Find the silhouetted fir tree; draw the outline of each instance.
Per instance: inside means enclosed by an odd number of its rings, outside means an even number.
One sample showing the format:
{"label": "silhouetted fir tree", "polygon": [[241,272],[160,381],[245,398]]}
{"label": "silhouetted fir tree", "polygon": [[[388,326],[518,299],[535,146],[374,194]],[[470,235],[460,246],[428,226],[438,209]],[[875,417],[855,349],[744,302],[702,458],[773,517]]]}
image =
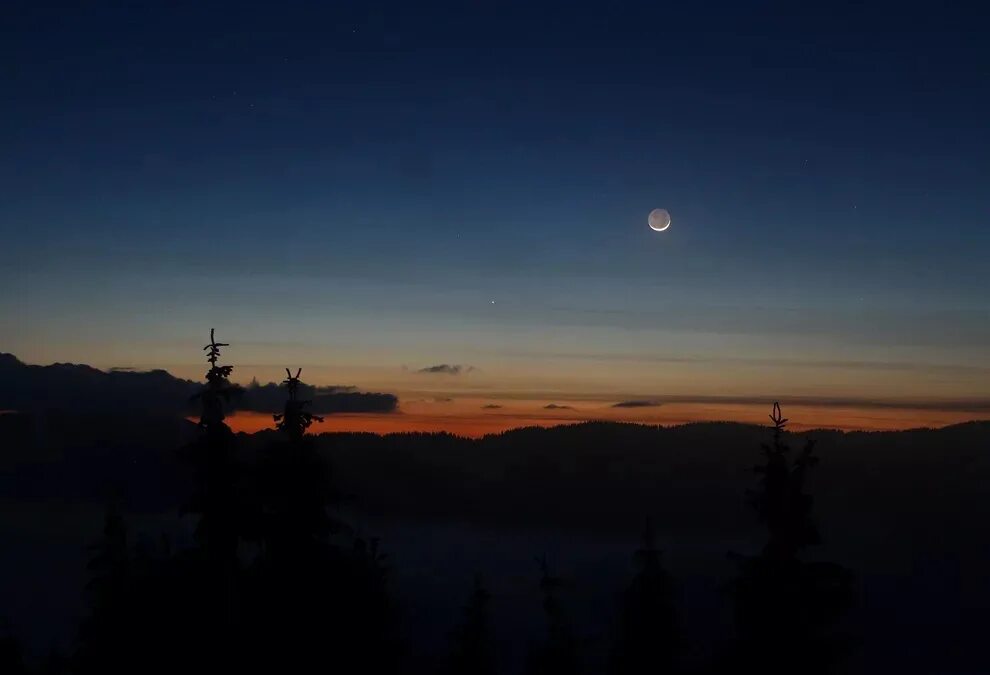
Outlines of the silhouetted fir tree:
{"label": "silhouetted fir tree", "polygon": [[328,660],[359,663],[365,672],[389,672],[397,666],[397,637],[386,584],[387,570],[376,539],[369,545],[359,538],[343,548],[332,537],[345,529],[331,514],[339,499],[327,463],[306,432],[313,422],[323,420],[306,409],[310,403],[298,399],[301,369],[293,376],[287,368],[287,399],[283,413],[272,416],[283,437],[269,444],[260,463],[258,480],[263,519],[263,554],[253,570],[252,586],[251,631],[255,662],[266,668],[300,673],[325,671]]}
{"label": "silhouetted fir tree", "polygon": [[571,675],[580,672],[577,643],[563,609],[559,595],[559,591],[563,584],[561,579],[551,574],[546,556],[538,560],[541,572],[540,587],[547,627],[546,639],[531,648],[527,665],[527,675]]}
{"label": "silhouetted fir tree", "polygon": [[796,460],[789,461],[790,447],[782,442],[781,436],[788,420],[782,417],[779,404],[775,403],[770,417],[773,423],[773,445],[762,444],[766,464],[754,467],[754,472],[761,476],[759,490],[748,492],[751,505],[755,508],[761,520],[767,527],[769,536],[763,554],[771,558],[784,560],[794,558],[800,551],[808,546],[820,543],[820,536],[812,515],[813,498],[804,491],[807,471],[818,463],[818,459],[813,453],[815,442],[809,438]]}
{"label": "silhouetted fir tree", "polygon": [[181,555],[182,563],[175,572],[181,580],[182,591],[191,595],[188,611],[207,624],[198,648],[204,652],[198,662],[204,667],[231,667],[236,651],[233,647],[239,624],[241,569],[238,551],[241,540],[257,540],[260,517],[251,474],[236,453],[236,437],[225,423],[225,407],[242,390],[228,380],[234,367],[219,364],[221,349],[229,344],[217,342],[212,328],[209,342],[204,348],[210,367],[206,375],[206,384],[197,396],[201,405],[198,437],[181,451],[182,456],[193,468],[194,478],[193,495],[180,511],[200,516],[194,533],[199,548],[192,557]]}
{"label": "silhouetted fir tree", "polygon": [[264,524],[263,529],[265,553],[269,560],[278,563],[281,558],[292,559],[316,553],[314,547],[326,542],[337,529],[337,524],[329,512],[337,503],[337,492],[332,482],[327,463],[310,439],[304,435],[314,421],[320,422],[324,420],[305,409],[311,402],[298,399],[300,368],[295,376],[286,368],[287,378],[284,382],[288,394],[283,413],[272,415],[278,429],[285,434],[286,439],[274,442],[267,449],[260,468],[261,493]]}
{"label": "silhouetted fir tree", "polygon": [[287,379],[282,382],[287,388],[288,396],[283,413],[272,415],[278,429],[286,433],[293,442],[300,442],[303,436],[314,421],[323,423],[323,418],[315,415],[306,409],[312,402],[298,399],[298,389],[300,382],[301,368],[297,369],[297,373],[294,377],[286,367]]}
{"label": "silhouetted fir tree", "polygon": [[304,433],[314,419],[305,412],[306,402],[297,399],[300,370],[294,377],[287,368],[287,400],[282,414],[273,415],[276,427],[286,436],[272,442],[264,451],[258,469],[257,481],[261,512],[262,555],[255,570],[251,623],[256,631],[254,641],[259,649],[257,659],[265,668],[276,669],[291,662],[293,668],[307,673],[309,662],[324,663],[318,652],[334,641],[332,625],[327,619],[335,601],[329,590],[332,575],[329,539],[333,529],[326,510],[333,494],[326,465]]}
{"label": "silhouetted fir tree", "polygon": [[204,348],[208,353],[209,370],[206,375],[207,383],[196,397],[201,402],[200,437],[184,452],[186,459],[194,466],[196,484],[194,496],[184,510],[201,516],[196,529],[196,537],[211,562],[219,568],[230,568],[235,562],[239,531],[246,529],[248,521],[244,509],[244,472],[235,459],[235,436],[226,424],[224,407],[241,389],[229,382],[232,366],[218,364],[221,348],[229,344],[216,342],[211,328],[210,341]]}
{"label": "silhouetted fir tree", "polygon": [[[80,627],[78,645],[72,659],[72,673],[95,674],[138,672],[154,674],[172,673],[216,660],[209,652],[216,642],[214,616],[208,610],[213,577],[205,574],[199,560],[173,556],[167,547],[155,552],[142,545],[137,552],[129,548],[126,527],[116,504],[111,504],[106,514],[103,537],[92,547],[93,555],[88,565],[90,580],[86,586],[91,611]],[[224,661],[233,662],[232,654],[226,654]]]}
{"label": "silhouetted fir tree", "polygon": [[618,675],[674,673],[677,669],[680,639],[674,602],[672,583],[661,562],[661,552],[655,545],[652,525],[648,518],[644,530],[642,547],[633,555],[638,572],[622,596],[618,625],[618,635],[610,658],[611,672]]}
{"label": "silhouetted fir tree", "polygon": [[495,654],[492,642],[489,609],[491,596],[484,586],[480,575],[475,575],[473,592],[464,608],[461,622],[452,633],[452,653],[448,672],[452,675],[493,675],[495,671]]}
{"label": "silhouetted fir tree", "polygon": [[120,598],[125,596],[128,585],[130,568],[127,529],[117,501],[110,502],[105,515],[102,539],[89,548],[94,553],[87,566],[91,578],[87,585],[87,591],[92,594],[94,606],[100,608],[118,603]]}
{"label": "silhouetted fir tree", "polygon": [[367,666],[381,672],[398,672],[404,650],[398,632],[397,616],[389,588],[390,568],[387,555],[382,552],[378,538],[367,539],[357,536],[350,550],[342,559],[341,573],[337,586],[342,613],[338,617],[340,634],[352,645],[354,655],[362,655]]}
{"label": "silhouetted fir tree", "polygon": [[90,547],[92,555],[87,565],[90,578],[86,586],[91,612],[80,628],[80,646],[76,654],[76,668],[81,672],[118,672],[130,659],[128,643],[119,642],[129,633],[128,622],[134,619],[127,616],[130,607],[131,574],[126,526],[116,502],[110,502],[105,515],[102,539]]}
{"label": "silhouetted fir tree", "polygon": [[809,440],[796,459],[790,459],[790,449],[782,439],[787,421],[781,414],[779,404],[774,403],[771,419],[773,423],[773,443],[763,446],[765,463],[753,469],[761,477],[759,489],[750,493],[750,501],[768,530],[768,539],[760,556],[738,557],[741,569],[733,587],[738,644],[734,659],[737,665],[767,673],[830,673],[844,648],[843,642],[831,630],[835,623],[851,606],[853,600],[852,573],[835,563],[805,562],[799,559],[799,553],[809,546],[819,543],[819,534],[812,515],[813,499],[805,491],[806,472],[819,461],[813,454],[814,443]]}
{"label": "silhouetted fir tree", "polygon": [[0,673],[14,675],[23,675],[28,672],[24,661],[22,648],[18,639],[11,633],[6,626],[0,632]]}
{"label": "silhouetted fir tree", "polygon": [[207,358],[210,368],[206,375],[207,384],[197,396],[201,401],[200,427],[207,430],[220,430],[225,419],[224,405],[230,402],[238,388],[229,382],[229,378],[234,366],[218,365],[221,354],[221,347],[231,346],[227,343],[218,343],[215,339],[215,330],[211,328],[210,337],[210,343],[204,346],[202,350],[208,352]]}
{"label": "silhouetted fir tree", "polygon": [[50,652],[44,659],[35,671],[39,675],[68,675],[71,671],[71,662],[64,654],[58,650],[53,648]]}

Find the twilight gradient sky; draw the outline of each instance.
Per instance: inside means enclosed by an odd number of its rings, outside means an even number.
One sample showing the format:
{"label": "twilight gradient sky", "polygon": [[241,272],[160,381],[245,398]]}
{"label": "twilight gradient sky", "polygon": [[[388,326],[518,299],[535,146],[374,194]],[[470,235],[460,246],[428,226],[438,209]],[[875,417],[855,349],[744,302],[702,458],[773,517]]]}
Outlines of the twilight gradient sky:
{"label": "twilight gradient sky", "polygon": [[[282,365],[302,365],[310,380],[398,392],[409,405],[450,397],[472,401],[592,401],[794,397],[846,405],[911,402],[921,407],[987,409],[990,393],[990,52],[985,42],[988,9],[948,9],[945,3],[676,3],[519,4],[477,0],[445,3],[75,3],[41,9],[32,1],[4,5],[1,32],[3,117],[0,121],[0,348],[29,362],[76,361],[101,366],[163,367],[184,376],[201,376],[200,348],[211,326],[229,343],[238,378],[276,379]],[[655,206],[670,209],[674,225],[662,235],[648,230],[645,217]],[[474,366],[459,376],[415,373],[436,363]]]}

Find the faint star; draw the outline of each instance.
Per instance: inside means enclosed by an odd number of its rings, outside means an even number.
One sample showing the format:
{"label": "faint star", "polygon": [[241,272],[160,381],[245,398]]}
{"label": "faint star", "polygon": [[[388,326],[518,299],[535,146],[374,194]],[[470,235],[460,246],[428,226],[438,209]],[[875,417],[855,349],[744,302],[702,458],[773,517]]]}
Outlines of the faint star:
{"label": "faint star", "polygon": [[490,304],[495,305],[496,303],[496,302],[493,298],[491,301],[490,299]]}

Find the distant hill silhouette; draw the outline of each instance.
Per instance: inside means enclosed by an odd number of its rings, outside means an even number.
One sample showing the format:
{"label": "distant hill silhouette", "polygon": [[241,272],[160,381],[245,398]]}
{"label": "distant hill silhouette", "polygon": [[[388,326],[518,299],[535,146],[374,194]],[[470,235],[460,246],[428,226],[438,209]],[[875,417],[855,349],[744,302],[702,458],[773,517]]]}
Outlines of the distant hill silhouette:
{"label": "distant hill silhouette", "polygon": [[[734,423],[698,423],[669,427],[609,422],[590,422],[546,428],[529,426],[473,440],[445,433],[321,433],[313,437],[318,451],[331,459],[344,492],[361,496],[354,506],[373,515],[452,519],[496,524],[609,530],[618,522],[637,521],[645,514],[677,514],[663,523],[667,530],[745,531],[753,527],[750,516],[739,506],[748,484],[753,452],[766,437],[765,427]],[[825,461],[813,477],[825,523],[862,520],[887,512],[895,529],[908,521],[895,514],[916,514],[922,524],[936,522],[935,514],[990,512],[982,491],[990,479],[990,422],[974,422],[937,429],[890,432],[815,431],[785,435],[796,445],[811,435]],[[160,505],[154,495],[180,489],[167,483],[182,475],[170,450],[190,435],[195,426],[183,420],[145,417],[109,424],[99,416],[64,413],[45,417],[41,446],[30,452],[20,447],[32,422],[11,418],[0,425],[4,455],[20,457],[15,469],[0,475],[0,494],[46,496],[70,494],[102,502],[111,483],[126,483],[134,509],[153,510]],[[276,435],[274,429],[243,437],[240,452],[253,462]]]}
{"label": "distant hill silhouette", "polygon": [[[750,515],[739,507],[754,462],[752,452],[766,437],[766,428],[734,423],[699,423],[670,427],[604,422],[592,422],[548,428],[523,428],[474,440],[443,434],[322,434],[317,440],[340,469],[343,489],[361,495],[362,507],[373,512],[467,519],[504,524],[561,526],[605,530],[645,514],[674,514],[663,521],[665,529],[745,531],[752,526]],[[990,422],[975,422],[935,430],[853,433],[819,431],[788,435],[796,446],[809,435],[817,439],[818,454],[825,460],[813,479],[823,521],[838,527],[835,515],[857,522],[866,514],[886,512],[899,523],[895,513],[929,514],[960,509],[968,516],[975,511],[990,512],[990,505],[981,497],[990,473]]]}

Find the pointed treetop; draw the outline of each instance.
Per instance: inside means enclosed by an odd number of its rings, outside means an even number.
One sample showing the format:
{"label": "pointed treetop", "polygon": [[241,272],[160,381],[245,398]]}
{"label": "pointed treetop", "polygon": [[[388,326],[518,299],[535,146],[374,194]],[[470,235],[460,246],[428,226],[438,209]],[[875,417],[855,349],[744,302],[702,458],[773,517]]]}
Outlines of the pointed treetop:
{"label": "pointed treetop", "polygon": [[293,376],[289,368],[285,368],[287,375],[287,379],[282,382],[287,386],[291,402],[292,401],[296,401],[297,389],[300,384],[301,368],[298,368],[295,376]]}
{"label": "pointed treetop", "polygon": [[220,355],[220,348],[222,347],[229,346],[229,343],[219,343],[215,341],[215,329],[211,328],[210,335],[210,343],[203,347],[204,351],[209,351],[208,360],[211,364],[215,365]]}
{"label": "pointed treetop", "polygon": [[783,430],[788,420],[782,416],[781,408],[779,402],[774,402],[772,412],[769,416],[776,429]]}
{"label": "pointed treetop", "polygon": [[301,384],[300,377],[302,368],[298,368],[296,374],[292,374],[290,368],[285,368],[288,378],[282,382],[288,389],[288,396],[283,413],[272,415],[278,429],[289,433],[290,437],[297,440],[301,438],[314,421],[322,422],[323,418],[306,410],[306,407],[310,405],[312,401],[302,401],[297,398],[298,388]]}

